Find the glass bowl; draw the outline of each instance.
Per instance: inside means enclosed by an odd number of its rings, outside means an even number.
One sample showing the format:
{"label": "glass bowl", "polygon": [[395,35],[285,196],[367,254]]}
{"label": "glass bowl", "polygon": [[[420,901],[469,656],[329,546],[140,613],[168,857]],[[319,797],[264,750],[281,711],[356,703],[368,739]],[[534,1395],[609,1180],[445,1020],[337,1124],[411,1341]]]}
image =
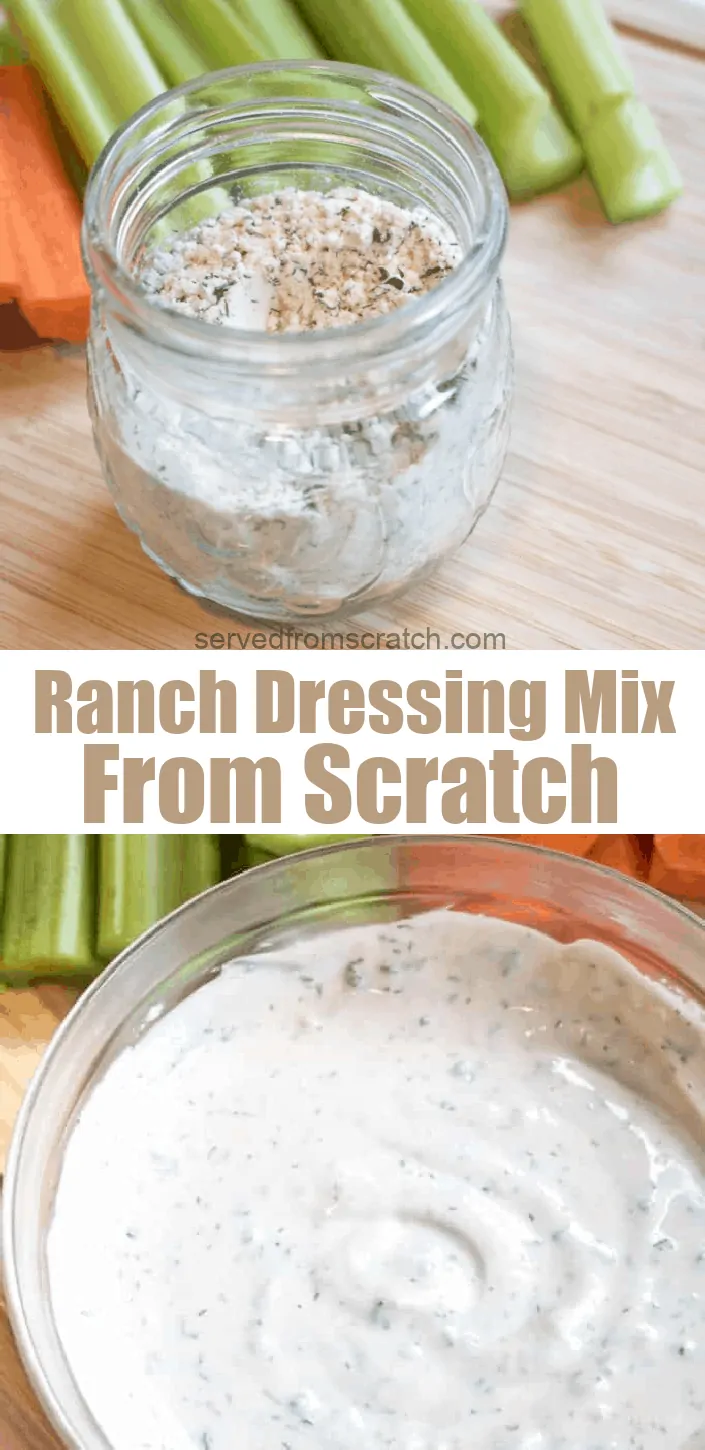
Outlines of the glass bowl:
{"label": "glass bowl", "polygon": [[46,1243],[64,1144],[86,1096],[113,1057],[149,1027],[150,1022],[220,970],[226,961],[299,936],[366,921],[387,921],[444,906],[508,919],[540,929],[562,942],[593,938],[622,953],[647,975],[670,980],[705,1003],[705,924],[680,905],[607,868],[530,845],[468,837],[387,837],[322,848],[259,866],[207,891],[156,925],[113,962],[81,999],[57,1033],[26,1096],[11,1145],[4,1190],[4,1264],[6,1295],[12,1325],[30,1380],[54,1427],[70,1450],[112,1450],[76,1387],[54,1325],[48,1287]]}

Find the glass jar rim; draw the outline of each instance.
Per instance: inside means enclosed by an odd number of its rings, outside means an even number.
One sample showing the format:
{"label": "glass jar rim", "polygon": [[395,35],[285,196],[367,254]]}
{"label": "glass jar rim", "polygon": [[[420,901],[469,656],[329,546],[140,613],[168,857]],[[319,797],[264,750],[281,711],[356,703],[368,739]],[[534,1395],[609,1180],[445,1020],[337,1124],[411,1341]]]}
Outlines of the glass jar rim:
{"label": "glass jar rim", "polygon": [[[85,194],[82,239],[84,263],[92,288],[101,287],[125,312],[131,326],[175,350],[202,357],[234,362],[246,347],[251,361],[300,365],[307,361],[329,365],[354,346],[356,355],[375,357],[394,350],[412,336],[460,309],[469,309],[497,275],[506,244],[508,228],[508,203],[505,188],[492,156],[479,134],[449,105],[412,84],[374,69],[327,60],[268,61],[211,72],[164,92],[145,105],[114,132],[91,169]],[[370,94],[399,103],[416,121],[427,125],[473,173],[482,192],[481,243],[467,251],[457,266],[432,289],[384,315],[355,323],[353,327],[270,333],[234,327],[214,327],[202,319],[156,305],[121,260],[111,229],[108,215],[113,190],[134,138],[146,121],[168,111],[175,103],[227,82],[254,80],[259,76],[297,74],[367,86]],[[281,107],[302,105],[300,96],[269,96]],[[158,134],[163,141],[172,133],[167,125]],[[331,105],[311,98],[309,106]],[[348,110],[356,103],[344,102]]]}

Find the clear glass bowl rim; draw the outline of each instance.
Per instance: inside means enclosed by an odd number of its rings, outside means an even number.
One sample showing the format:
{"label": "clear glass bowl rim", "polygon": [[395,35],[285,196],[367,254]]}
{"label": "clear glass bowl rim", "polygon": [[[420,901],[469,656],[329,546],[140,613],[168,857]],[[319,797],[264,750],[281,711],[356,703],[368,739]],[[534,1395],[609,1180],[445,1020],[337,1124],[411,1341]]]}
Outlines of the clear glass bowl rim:
{"label": "clear glass bowl rim", "polygon": [[[2,1261],[5,1295],[12,1328],[29,1380],[52,1426],[70,1450],[112,1450],[108,1441],[91,1416],[71,1378],[67,1362],[62,1360],[62,1375],[85,1420],[79,1436],[65,1409],[57,1376],[52,1380],[36,1348],[33,1326],[50,1310],[37,1291],[47,1228],[44,1224],[32,1267],[34,1298],[27,1303],[17,1270],[16,1245],[23,1212],[19,1195],[28,1140],[54,1068],[71,1048],[85,1016],[118,981],[122,987],[133,964],[187,924],[208,916],[214,902],[224,905],[229,897],[244,897],[254,886],[272,905],[266,919],[245,929],[255,937],[266,927],[272,933],[293,917],[274,911],[277,884],[299,875],[305,878],[309,866],[343,859],[385,857],[394,870],[412,863],[415,850],[433,848],[440,875],[436,881],[434,867],[427,885],[402,880],[381,882],[371,898],[387,901],[398,895],[419,901],[421,910],[444,905],[485,911],[489,903],[481,893],[474,908],[467,906],[473,896],[473,859],[498,870],[490,901],[500,903],[508,909],[488,913],[533,924],[518,907],[543,901],[542,894],[518,899],[502,890],[499,872],[523,861],[528,873],[535,866],[538,885],[550,883],[544,895],[550,901],[562,889],[586,896],[589,911],[591,882],[616,911],[592,921],[568,913],[556,902],[555,921],[574,922],[584,930],[565,934],[541,927],[564,941],[592,936],[629,956],[646,974],[665,976],[677,987],[705,1003],[705,922],[683,905],[649,886],[590,860],[535,845],[491,836],[388,835],[360,838],[267,861],[214,886],[158,922],[121,953],[80,998],[56,1032],[25,1095],[10,1146],[3,1190]],[[146,991],[138,973],[132,995],[123,993],[121,1021],[112,1024],[98,1045],[93,1041],[81,1087],[50,1150],[58,1151],[67,1121],[92,1085],[111,1042],[158,988],[165,991],[187,964],[208,957],[209,967],[191,983],[191,991],[212,973],[213,957],[227,962],[229,952],[219,953],[218,937],[199,953],[193,952]],[[365,898],[365,893],[335,893],[295,905],[294,913]],[[651,940],[629,943],[629,928],[643,917],[661,944],[655,951]],[[467,879],[451,881],[457,855]],[[687,971],[671,958],[671,949],[687,956]],[[46,1173],[46,1162],[35,1173]],[[220,938],[221,946],[233,938]]]}

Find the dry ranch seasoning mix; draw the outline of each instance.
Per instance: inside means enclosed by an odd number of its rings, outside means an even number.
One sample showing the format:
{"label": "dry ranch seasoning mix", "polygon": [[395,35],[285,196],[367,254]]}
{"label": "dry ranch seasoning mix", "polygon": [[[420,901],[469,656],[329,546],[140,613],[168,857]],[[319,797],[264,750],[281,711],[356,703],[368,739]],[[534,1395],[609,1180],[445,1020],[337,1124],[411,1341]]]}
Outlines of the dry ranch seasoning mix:
{"label": "dry ranch seasoning mix", "polygon": [[142,284],[159,302],[214,324],[281,332],[336,327],[375,319],[435,286],[460,260],[461,248],[449,229],[420,207],[411,212],[364,191],[340,187],[328,194],[292,189],[257,197],[175,238],[168,247],[149,252],[141,271]]}

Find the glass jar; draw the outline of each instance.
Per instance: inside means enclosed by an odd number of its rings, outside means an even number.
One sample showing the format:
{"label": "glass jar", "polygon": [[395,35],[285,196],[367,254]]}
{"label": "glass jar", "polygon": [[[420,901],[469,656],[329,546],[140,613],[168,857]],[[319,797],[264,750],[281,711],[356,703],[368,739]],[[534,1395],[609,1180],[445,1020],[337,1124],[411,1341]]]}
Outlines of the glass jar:
{"label": "glass jar", "polygon": [[[280,622],[326,617],[393,596],[420,578],[463,542],[490,501],[506,452],[512,371],[510,330],[499,274],[509,218],[505,192],[489,153],[473,130],[441,102],[378,72],[325,62],[252,66],[210,75],[160,97],[115,134],[92,173],[85,200],[84,253],[93,299],[89,350],[89,400],[96,444],[117,508],[151,557],[189,591],[246,616]],[[136,282],[136,269],[150,244],[249,197],[293,186],[326,192],[342,185],[361,188],[410,209],[420,205],[451,227],[462,246],[463,260],[436,288],[369,322],[321,331],[271,333],[219,327],[156,305]]]}

